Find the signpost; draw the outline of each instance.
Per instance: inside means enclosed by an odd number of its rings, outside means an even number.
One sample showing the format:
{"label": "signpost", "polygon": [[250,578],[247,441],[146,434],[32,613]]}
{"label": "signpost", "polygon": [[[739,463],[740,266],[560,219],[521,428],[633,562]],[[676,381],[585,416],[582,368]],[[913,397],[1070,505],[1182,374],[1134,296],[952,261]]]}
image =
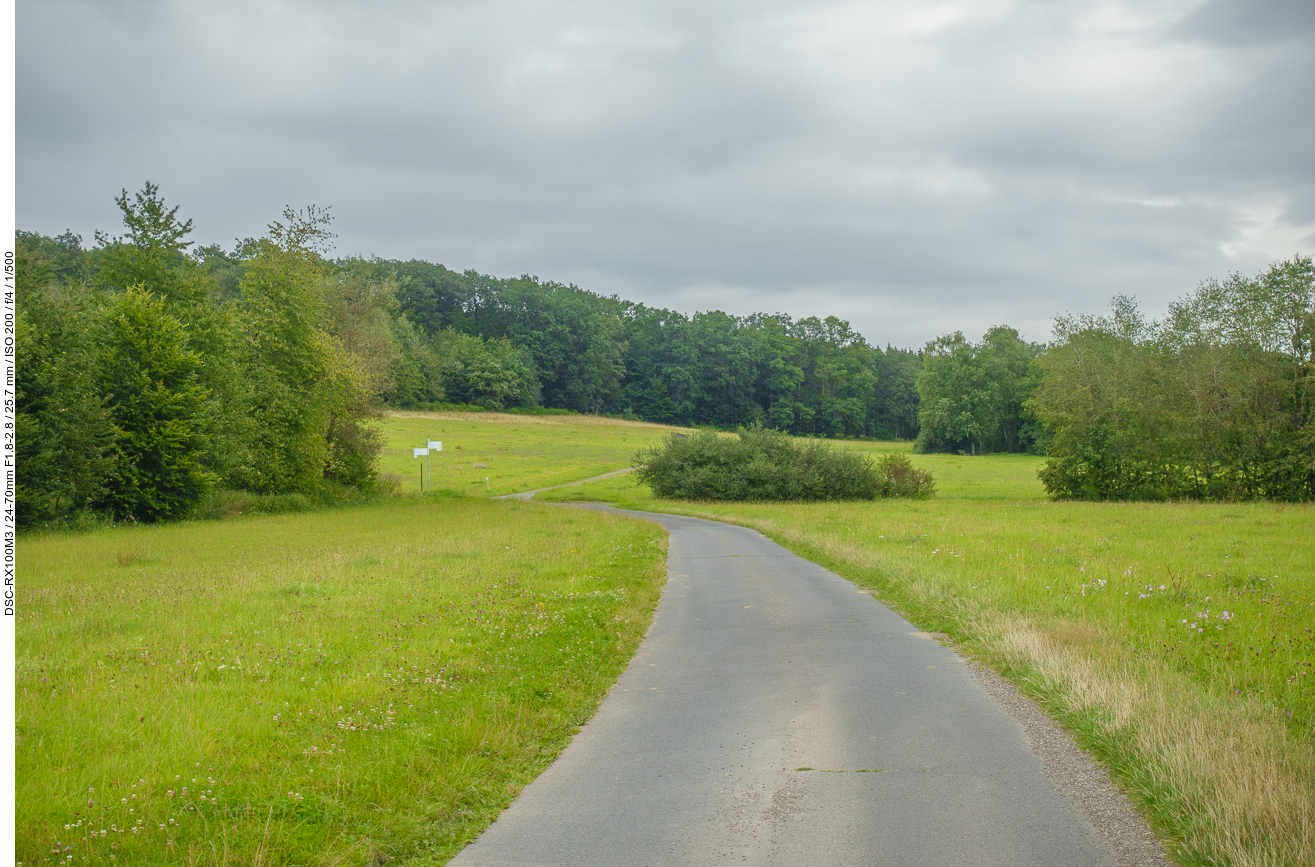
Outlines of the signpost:
{"label": "signpost", "polygon": [[428,462],[429,448],[413,448],[413,458],[426,457],[426,465],[421,467],[420,487],[422,495],[425,493],[426,485],[426,480],[425,478]]}
{"label": "signpost", "polygon": [[421,470],[421,491],[423,495],[427,489],[432,491],[432,476],[430,468],[430,455],[432,451],[442,451],[442,441],[427,440],[427,447],[421,448],[413,448],[413,458],[425,457],[426,461],[424,466]]}

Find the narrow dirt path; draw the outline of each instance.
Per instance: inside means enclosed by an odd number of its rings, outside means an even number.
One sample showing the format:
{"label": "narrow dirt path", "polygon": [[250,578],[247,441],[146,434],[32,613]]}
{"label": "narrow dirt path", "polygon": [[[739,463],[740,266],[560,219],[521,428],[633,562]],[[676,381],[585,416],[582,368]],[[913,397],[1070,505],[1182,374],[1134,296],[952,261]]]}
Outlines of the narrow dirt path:
{"label": "narrow dirt path", "polygon": [[529,501],[535,495],[542,492],[561,488],[570,487],[621,475],[633,471],[636,467],[629,467],[621,470],[614,471],[593,477],[563,484],[494,497],[493,499],[515,499]]}
{"label": "narrow dirt path", "polygon": [[669,582],[651,628],[628,669],[566,751],[479,839],[450,862],[457,867],[525,865],[901,865],[1101,865],[1164,864],[1157,853],[1122,840],[1046,770],[1036,736],[1017,713],[1008,713],[960,658],[846,580],[790,553],[753,530],[699,519],[628,512],[659,523],[670,531]]}

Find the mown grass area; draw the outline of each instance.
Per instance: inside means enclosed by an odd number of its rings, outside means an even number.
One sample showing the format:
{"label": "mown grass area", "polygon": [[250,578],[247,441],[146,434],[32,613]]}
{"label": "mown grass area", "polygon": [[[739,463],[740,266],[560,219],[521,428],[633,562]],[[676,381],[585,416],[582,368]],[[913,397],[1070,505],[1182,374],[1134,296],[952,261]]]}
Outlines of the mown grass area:
{"label": "mown grass area", "polygon": [[664,535],[653,525],[523,503],[429,496],[312,513],[26,537],[20,541],[21,589],[16,670],[18,860],[26,864],[440,864],[475,836],[558,753],[626,664],[651,618],[665,574]]}
{"label": "mown grass area", "polygon": [[412,448],[424,448],[428,438],[444,442],[443,451],[429,456],[433,489],[460,492],[481,496],[497,496],[565,483],[631,466],[634,455],[640,448],[654,443],[674,428],[652,424],[591,416],[527,416],[507,414],[400,411],[389,413],[381,423],[385,441],[380,470],[399,477],[401,493],[419,495],[422,458],[413,458]]}
{"label": "mown grass area", "polygon": [[913,460],[938,476],[936,500],[806,504],[710,504],[656,500],[629,475],[538,495],[543,500],[595,499],[631,508],[708,517],[754,527],[800,554],[868,588],[924,629],[947,633],[965,651],[1006,674],[1051,711],[1108,764],[1167,841],[1178,864],[1305,865],[1315,863],[1315,552],[1315,507],[1267,504],[1142,504],[1049,502],[1033,477],[1039,459],[1008,456],[960,457],[921,455]]}

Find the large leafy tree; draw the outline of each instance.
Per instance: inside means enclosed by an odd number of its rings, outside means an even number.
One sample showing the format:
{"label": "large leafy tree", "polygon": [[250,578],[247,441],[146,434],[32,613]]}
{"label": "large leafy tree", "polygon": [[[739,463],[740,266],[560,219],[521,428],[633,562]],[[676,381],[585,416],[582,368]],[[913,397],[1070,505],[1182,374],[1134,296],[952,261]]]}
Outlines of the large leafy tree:
{"label": "large leafy tree", "polygon": [[[246,424],[239,437],[241,453],[230,471],[231,482],[237,487],[264,493],[310,493],[320,489],[326,479],[357,487],[372,486],[380,439],[369,423],[375,416],[376,383],[372,383],[370,365],[347,351],[335,333],[330,304],[332,269],[323,256],[332,237],[328,212],[313,207],[301,211],[285,210],[283,220],[271,223],[267,237],[255,243],[239,286],[241,293],[238,317],[243,337],[240,361],[246,384],[241,403]],[[373,304],[362,301],[360,307],[371,310]]]}
{"label": "large leafy tree", "polygon": [[1039,359],[1040,380],[1030,405],[1054,436],[1048,448],[1049,459],[1039,475],[1049,491],[1057,496],[1101,499],[1165,498],[1177,492],[1170,440],[1175,424],[1171,397],[1166,390],[1166,372],[1151,343],[1152,330],[1129,297],[1117,297],[1110,316],[1061,317],[1055,321],[1056,346]]}
{"label": "large leafy tree", "polygon": [[589,413],[620,412],[621,384],[624,372],[623,355],[625,347],[620,302],[590,294],[574,286],[542,281],[530,276],[504,281],[493,281],[471,273],[467,275],[473,289],[470,318],[474,331],[486,338],[505,338],[528,351],[542,389],[543,400],[549,405]]}
{"label": "large leafy tree", "polygon": [[899,349],[888,345],[884,351],[874,350],[873,362],[876,380],[868,408],[869,415],[865,433],[872,436],[891,439],[915,439],[919,432],[917,415],[919,400],[916,385],[917,376],[922,367],[922,356],[912,351]]}
{"label": "large leafy tree", "polygon": [[1003,325],[990,328],[980,344],[972,344],[959,332],[937,338],[926,346],[923,368],[917,377],[919,434],[915,447],[921,451],[1023,451],[1033,445],[1036,429],[1028,427],[1033,418],[1026,405],[1031,393],[1033,364],[1042,347],[1022,341],[1016,330]]}
{"label": "large leafy tree", "polygon": [[136,286],[119,295],[106,312],[100,335],[101,352],[97,372],[100,386],[118,435],[116,472],[105,499],[117,517],[151,521],[187,515],[217,479],[205,469],[204,453],[208,442],[198,422],[207,394],[197,380],[202,359],[188,347],[186,328],[166,311],[164,303]]}
{"label": "large leafy tree", "polygon": [[626,346],[624,379],[621,386],[626,407],[640,418],[667,423],[688,424],[696,419],[696,396],[695,379],[699,356],[697,348],[690,339],[687,317],[675,311],[647,307],[641,304],[626,304],[623,316]]}
{"label": "large leafy tree", "polygon": [[861,336],[851,329],[848,322],[832,317],[821,320],[811,316],[796,323],[791,333],[799,339],[797,351],[804,374],[802,396],[812,410],[811,423],[807,429],[796,428],[795,432],[839,436],[865,435],[869,405],[874,397],[877,378],[874,353]]}
{"label": "large leafy tree", "polygon": [[16,320],[16,367],[17,519],[21,527],[62,522],[102,506],[114,472],[116,432],[97,382],[97,342],[94,335],[98,311],[86,294],[61,288],[47,259],[20,236],[16,245],[18,308]]}

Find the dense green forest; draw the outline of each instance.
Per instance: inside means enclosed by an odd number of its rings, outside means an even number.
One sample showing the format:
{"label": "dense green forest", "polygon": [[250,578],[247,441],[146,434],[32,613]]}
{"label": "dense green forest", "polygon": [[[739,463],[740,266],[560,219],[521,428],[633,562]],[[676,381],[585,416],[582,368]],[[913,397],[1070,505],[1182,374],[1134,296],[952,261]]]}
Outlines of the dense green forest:
{"label": "dense green forest", "polygon": [[1278,263],[1260,276],[1205,283],[1160,323],[1146,322],[1128,299],[1117,299],[1111,317],[1061,317],[1052,346],[1028,343],[1009,327],[995,326],[975,345],[959,333],[939,337],[920,351],[873,346],[841,319],[758,314],[738,318],[715,310],[690,316],[527,276],[504,279],[417,260],[330,259],[330,216],[322,209],[288,210],[260,237],[238,241],[231,250],[190,242],[192,228],[149,182],[139,194],[118,196],[124,235],[97,234],[89,248],[72,232],[55,237],[18,233],[19,511],[23,526],[62,524],[89,514],[142,522],[189,515],[215,489],[336,498],[375,490],[378,440],[371,422],[382,408],[556,409],[725,428],[756,425],[801,436],[915,439],[916,451],[1048,453],[1043,481],[1055,496],[1093,498],[1267,498],[1299,500],[1315,497],[1315,452],[1309,391],[1315,323],[1315,272],[1308,257]]}

